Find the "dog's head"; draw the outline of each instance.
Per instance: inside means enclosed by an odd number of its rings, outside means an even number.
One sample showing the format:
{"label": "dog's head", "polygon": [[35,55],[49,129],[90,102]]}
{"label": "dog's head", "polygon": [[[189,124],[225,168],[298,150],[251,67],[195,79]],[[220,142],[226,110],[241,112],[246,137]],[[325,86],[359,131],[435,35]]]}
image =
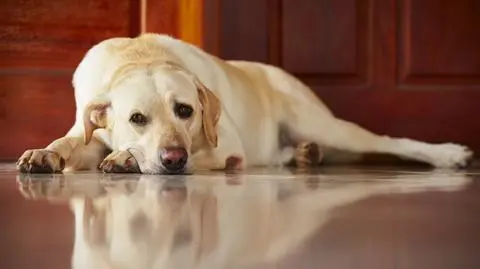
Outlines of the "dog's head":
{"label": "dog's head", "polygon": [[157,65],[126,65],[116,71],[108,85],[109,89],[106,95],[89,103],[84,112],[85,143],[89,143],[96,128],[106,128],[110,131],[113,147],[132,151],[143,173],[181,173],[188,172],[192,169],[191,154],[201,146],[217,147],[216,125],[219,120],[221,108],[220,102],[214,93],[210,90],[193,74],[179,65],[172,62],[165,62]]}

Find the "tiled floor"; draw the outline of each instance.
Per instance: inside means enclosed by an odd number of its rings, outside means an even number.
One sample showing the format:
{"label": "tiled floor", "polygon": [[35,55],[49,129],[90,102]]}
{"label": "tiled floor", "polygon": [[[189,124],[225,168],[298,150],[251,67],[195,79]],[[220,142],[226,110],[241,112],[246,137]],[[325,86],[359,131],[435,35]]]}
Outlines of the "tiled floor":
{"label": "tiled floor", "polygon": [[257,170],[242,174],[209,174],[186,176],[120,175],[106,175],[91,173],[56,175],[18,175],[11,165],[0,165],[0,268],[30,268],[35,269],[74,268],[189,268],[309,268],[349,268],[476,269],[480,268],[480,173],[443,171],[402,171],[384,168],[380,169],[326,168],[310,173],[297,173],[287,170]]}

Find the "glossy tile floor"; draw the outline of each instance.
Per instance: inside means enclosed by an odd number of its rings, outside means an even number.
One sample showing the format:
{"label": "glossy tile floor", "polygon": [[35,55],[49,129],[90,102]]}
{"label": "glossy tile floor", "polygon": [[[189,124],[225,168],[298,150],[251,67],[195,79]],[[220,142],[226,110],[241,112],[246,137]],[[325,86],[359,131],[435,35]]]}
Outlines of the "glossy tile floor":
{"label": "glossy tile floor", "polygon": [[0,165],[0,240],[0,268],[59,268],[137,268],[210,268],[309,268],[360,268],[480,269],[480,173],[424,170],[395,170],[384,168],[323,168],[317,171],[303,172],[284,170],[257,170],[242,174],[208,174],[187,176],[111,175],[88,173],[49,175],[22,175],[15,172],[12,165]]}

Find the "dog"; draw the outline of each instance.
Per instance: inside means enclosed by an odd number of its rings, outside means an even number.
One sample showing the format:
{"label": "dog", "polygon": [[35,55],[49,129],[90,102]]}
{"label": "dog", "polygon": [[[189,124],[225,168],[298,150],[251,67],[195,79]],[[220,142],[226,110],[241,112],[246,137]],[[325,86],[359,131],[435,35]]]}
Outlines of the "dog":
{"label": "dog", "polygon": [[319,145],[324,153],[324,160],[334,159],[334,155],[328,152],[342,151],[358,154],[372,153],[389,154],[405,159],[426,163],[438,168],[452,168],[465,167],[474,154],[468,147],[452,143],[432,144],[406,138],[397,138],[375,134],[356,124],[337,118],[317,96],[301,81],[279,68],[258,62],[238,61],[225,61],[181,40],[162,34],[145,33],[134,38],[111,38],[94,45],[86,54],[74,72],[73,78],[76,106],[76,117],[73,126],[65,136],[54,141],[44,149],[27,150],[19,159],[17,166],[20,171],[31,172],[59,172],[65,170],[101,169],[105,172],[132,172],[168,174],[192,173],[197,170],[238,169],[255,166],[276,166],[285,164],[293,158],[296,144],[306,141]]}

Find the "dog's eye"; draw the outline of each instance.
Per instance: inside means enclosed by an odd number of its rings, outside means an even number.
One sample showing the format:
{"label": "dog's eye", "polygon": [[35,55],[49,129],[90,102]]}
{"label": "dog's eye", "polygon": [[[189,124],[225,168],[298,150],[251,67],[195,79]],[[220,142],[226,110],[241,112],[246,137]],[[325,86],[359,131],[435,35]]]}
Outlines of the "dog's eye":
{"label": "dog's eye", "polygon": [[130,122],[131,122],[137,125],[143,126],[147,124],[148,120],[146,116],[140,113],[133,113],[130,118]]}
{"label": "dog's eye", "polygon": [[188,119],[193,113],[193,109],[191,106],[184,104],[180,103],[176,103],[174,109],[174,111],[177,116],[182,119]]}

